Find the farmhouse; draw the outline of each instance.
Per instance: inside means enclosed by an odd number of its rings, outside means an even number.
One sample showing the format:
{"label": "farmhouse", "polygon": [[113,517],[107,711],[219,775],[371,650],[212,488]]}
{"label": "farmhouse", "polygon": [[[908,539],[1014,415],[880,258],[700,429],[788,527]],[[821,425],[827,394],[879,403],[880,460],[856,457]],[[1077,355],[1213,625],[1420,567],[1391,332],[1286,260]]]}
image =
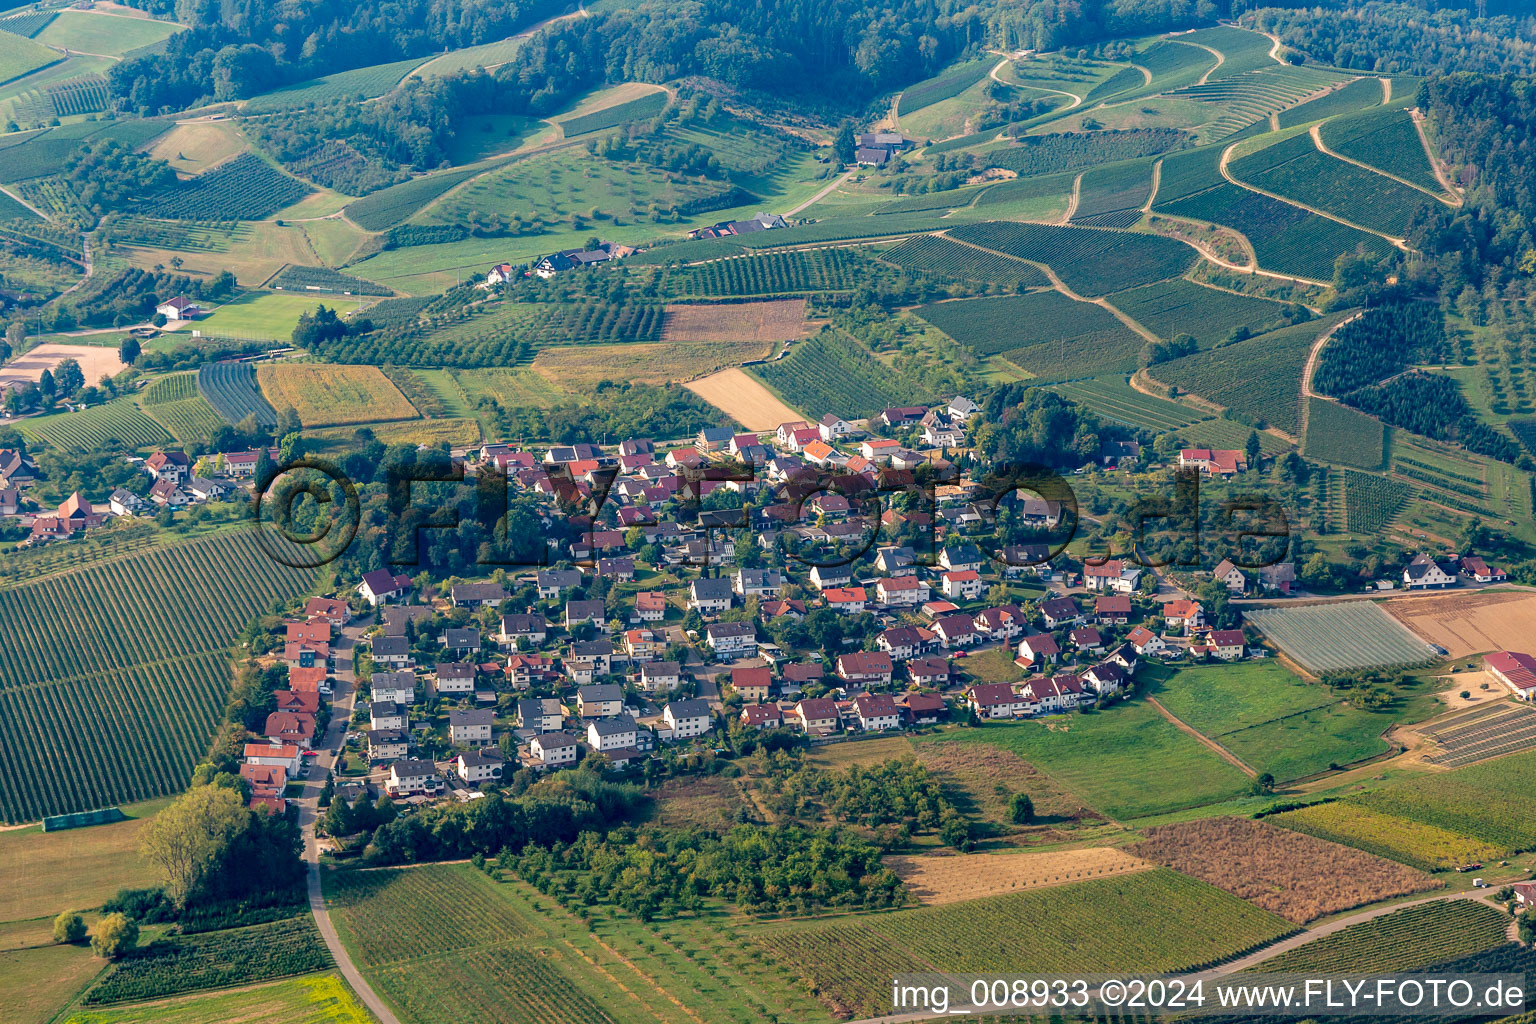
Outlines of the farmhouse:
{"label": "farmhouse", "polygon": [[1218,450],[1193,448],[1180,450],[1179,461],[1180,468],[1194,468],[1204,475],[1225,478],[1230,477],[1248,468],[1245,452],[1234,450]]}
{"label": "farmhouse", "polygon": [[1520,699],[1529,701],[1536,697],[1536,657],[1522,652],[1500,651],[1485,655],[1485,666],[1492,675]]}
{"label": "farmhouse", "polygon": [[1429,555],[1421,553],[1415,557],[1403,571],[1402,580],[1405,589],[1441,589],[1456,586],[1458,581],[1453,566],[1443,566]]}

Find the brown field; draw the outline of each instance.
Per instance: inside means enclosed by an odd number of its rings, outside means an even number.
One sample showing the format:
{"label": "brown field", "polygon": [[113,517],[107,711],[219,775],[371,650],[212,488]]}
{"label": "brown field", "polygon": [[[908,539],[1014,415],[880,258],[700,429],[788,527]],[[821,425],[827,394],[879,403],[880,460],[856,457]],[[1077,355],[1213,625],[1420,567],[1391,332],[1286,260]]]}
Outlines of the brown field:
{"label": "brown field", "polygon": [[1532,623],[1536,623],[1536,594],[1517,592],[1481,592],[1477,593],[1449,593],[1432,597],[1399,598],[1383,602],[1383,608],[1423,639],[1446,648],[1453,659],[1503,649],[1524,649],[1531,634]]}
{"label": "brown field", "polygon": [[[377,439],[387,445],[402,443],[435,445],[446,441],[451,446],[462,446],[476,444],[482,440],[478,421],[472,418],[439,418],[367,424]],[[319,430],[305,436],[331,442],[350,442],[356,432],[357,426],[339,426]]]}
{"label": "brown field", "polygon": [[650,819],[652,823],[669,828],[727,830],[734,824],[733,814],[743,805],[744,797],[734,781],[720,777],[668,778],[654,794],[655,800]]}
{"label": "brown field", "polygon": [[44,370],[51,370],[66,359],[75,359],[79,364],[87,384],[95,385],[103,376],[114,376],[125,368],[118,356],[118,349],[111,346],[48,344],[39,345],[0,368],[0,384],[12,381],[38,382]]}
{"label": "brown field", "polygon": [[664,342],[598,345],[559,346],[542,349],[532,363],[533,370],[560,388],[575,391],[592,388],[605,381],[629,381],[648,384],[661,384],[686,380],[766,355],[769,345],[760,341],[720,340],[708,344]]}
{"label": "brown field", "polygon": [[150,152],[151,157],[167,161],[181,176],[193,176],[237,155],[246,148],[246,142],[234,120],[222,119],[179,123],[157,140]]}
{"label": "brown field", "polygon": [[364,366],[297,363],[276,363],[257,366],[258,386],[275,409],[292,408],[297,412],[304,427],[338,426],[418,418],[419,414],[406,397],[376,367]]}
{"label": "brown field", "polygon": [[[1060,786],[1056,781],[1012,752],[990,744],[957,742],[924,742],[916,745],[919,762],[939,774],[950,797],[963,812],[1014,832],[1030,831],[1031,837],[1044,840],[1063,836],[1052,827],[1103,823],[1102,817]],[[1016,826],[1011,823],[1008,803],[1016,792],[1025,792],[1034,803],[1036,818],[1032,826]]]}
{"label": "brown field", "polygon": [[903,879],[912,895],[925,905],[937,905],[1000,895],[1027,889],[1058,885],[1109,875],[1150,869],[1153,865],[1120,849],[1109,847],[1095,847],[1075,850],[1013,853],[993,855],[887,857],[884,862]]}
{"label": "brown field", "polygon": [[175,257],[182,259],[181,273],[212,278],[225,268],[231,271],[242,286],[254,287],[263,283],[286,264],[314,265],[320,261],[300,226],[290,223],[283,226],[267,221],[249,223],[250,234],[227,251],[186,251],[140,246],[122,246],[118,249],[132,265],[145,269],[168,264]]}
{"label": "brown field", "polygon": [[911,756],[913,752],[913,743],[904,736],[886,736],[877,739],[828,743],[810,750],[807,757],[810,762],[824,768],[844,768],[854,765],[872,765],[899,758]]}
{"label": "brown field", "polygon": [[1200,879],[1300,925],[1337,912],[1399,896],[1440,887],[1441,883],[1423,872],[1357,850],[1250,819],[1224,817],[1150,828],[1146,839],[1127,848],[1132,853]]}
{"label": "brown field", "polygon": [[806,419],[805,415],[789,407],[757,380],[738,367],[732,367],[699,379],[687,382],[685,386],[706,401],[725,412],[750,430],[761,431],[774,429],[781,423]]}
{"label": "brown field", "polygon": [[757,302],[710,304],[689,304],[667,306],[662,338],[669,342],[704,342],[733,341],[779,342],[808,337],[818,325],[806,319],[806,299],[783,299]]}

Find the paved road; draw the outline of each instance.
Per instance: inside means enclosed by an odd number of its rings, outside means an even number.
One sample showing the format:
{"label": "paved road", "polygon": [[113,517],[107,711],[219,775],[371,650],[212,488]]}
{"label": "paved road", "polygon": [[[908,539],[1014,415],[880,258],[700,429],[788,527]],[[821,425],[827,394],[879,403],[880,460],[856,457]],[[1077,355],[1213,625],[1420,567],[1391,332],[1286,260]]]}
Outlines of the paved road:
{"label": "paved road", "polygon": [[332,718],[318,756],[305,783],[304,795],[297,800],[304,845],[304,858],[308,864],[308,885],[310,905],[317,926],[341,974],[381,1024],[401,1024],[400,1020],[371,987],[358,970],[340,940],[326,907],[319,871],[319,850],[314,827],[319,813],[318,800],[325,779],[333,767],[355,703],[356,689],[351,652],[362,631],[361,626],[348,626],[335,646],[337,665]]}

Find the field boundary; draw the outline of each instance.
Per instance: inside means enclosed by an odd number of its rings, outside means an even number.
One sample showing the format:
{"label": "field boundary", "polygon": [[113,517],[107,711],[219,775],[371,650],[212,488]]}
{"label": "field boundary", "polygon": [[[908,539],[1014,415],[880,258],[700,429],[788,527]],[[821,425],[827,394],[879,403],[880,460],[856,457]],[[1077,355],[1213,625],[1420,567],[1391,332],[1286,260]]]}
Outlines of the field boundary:
{"label": "field boundary", "polygon": [[1181,731],[1195,739],[1251,778],[1256,778],[1259,772],[1214,739],[1205,735],[1175,715],[1153,696],[1149,695],[1145,698],[1165,719]]}

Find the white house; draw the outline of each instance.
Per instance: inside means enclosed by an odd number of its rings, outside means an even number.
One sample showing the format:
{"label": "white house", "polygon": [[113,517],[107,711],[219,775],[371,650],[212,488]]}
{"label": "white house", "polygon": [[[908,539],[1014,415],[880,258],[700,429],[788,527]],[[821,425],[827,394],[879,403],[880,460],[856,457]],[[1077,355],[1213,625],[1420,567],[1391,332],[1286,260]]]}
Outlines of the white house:
{"label": "white house", "polygon": [[687,739],[702,735],[710,731],[711,717],[707,703],[701,700],[691,699],[671,702],[666,705],[663,714],[664,719],[672,730],[675,738]]}
{"label": "white house", "polygon": [[406,760],[394,762],[391,766],[389,777],[385,785],[386,792],[392,796],[431,795],[446,787],[443,780],[437,776],[435,767],[431,761]]}
{"label": "white house", "polygon": [[882,731],[900,728],[900,711],[893,698],[887,694],[865,694],[855,699],[854,708],[862,730],[866,732]]}
{"label": "white house", "polygon": [[414,704],[416,677],[412,672],[375,672],[372,677],[370,686],[371,702],[386,701],[408,706]]}
{"label": "white house", "polygon": [[244,759],[246,764],[261,765],[283,768],[290,779],[298,777],[301,761],[301,753],[298,745],[287,743],[260,743],[252,742],[244,745]]}
{"label": "white house", "polygon": [[952,600],[971,600],[980,597],[986,587],[976,570],[959,570],[942,573],[941,588],[944,595]]}
{"label": "white house", "polygon": [[706,627],[706,642],[720,659],[727,660],[754,655],[758,648],[753,623],[743,622],[713,623]]}
{"label": "white house", "polygon": [[587,743],[595,750],[602,752],[637,747],[637,725],[634,719],[627,714],[614,717],[596,719],[588,723],[587,732]]}
{"label": "white house", "polygon": [[677,689],[681,682],[681,671],[679,663],[675,661],[651,661],[640,664],[639,681],[641,690],[648,693],[671,692]]}
{"label": "white house", "polygon": [[371,606],[377,607],[400,597],[408,590],[411,584],[409,577],[402,575],[397,575],[382,569],[365,573],[357,590]]}
{"label": "white house", "polygon": [[574,763],[577,757],[578,745],[576,739],[562,731],[539,734],[530,740],[530,751],[533,757],[543,765],[551,767]]}
{"label": "white house", "polygon": [[504,759],[500,751],[493,747],[462,753],[457,757],[457,773],[465,782],[473,784],[500,780],[503,774]]}
{"label": "white house", "polygon": [[1427,554],[1420,554],[1404,569],[1402,578],[1405,589],[1440,589],[1457,586],[1457,576],[1443,567]]}
{"label": "white house", "polygon": [[450,742],[457,746],[464,746],[485,744],[491,742],[494,713],[490,708],[484,709],[450,710],[448,714]]}

